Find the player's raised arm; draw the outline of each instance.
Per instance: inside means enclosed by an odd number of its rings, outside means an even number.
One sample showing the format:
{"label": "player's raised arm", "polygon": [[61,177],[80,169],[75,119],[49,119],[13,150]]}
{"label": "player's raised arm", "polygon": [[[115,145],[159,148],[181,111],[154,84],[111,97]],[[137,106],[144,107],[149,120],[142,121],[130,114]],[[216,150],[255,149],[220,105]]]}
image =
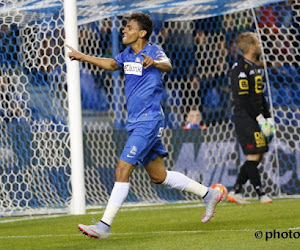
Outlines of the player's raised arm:
{"label": "player's raised arm", "polygon": [[68,45],[65,46],[71,50],[72,51],[68,53],[69,58],[72,60],[84,61],[90,63],[103,69],[114,71],[120,69],[120,68],[114,59],[110,58],[99,58],[87,55],[84,54],[76,50],[70,46]]}

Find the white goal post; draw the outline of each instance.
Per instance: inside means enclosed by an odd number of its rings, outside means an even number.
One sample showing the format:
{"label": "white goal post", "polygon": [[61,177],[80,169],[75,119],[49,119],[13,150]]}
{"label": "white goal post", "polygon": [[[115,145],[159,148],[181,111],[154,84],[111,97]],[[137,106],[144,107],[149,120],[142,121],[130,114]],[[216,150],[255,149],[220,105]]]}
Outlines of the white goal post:
{"label": "white goal post", "polygon": [[[70,146],[71,164],[71,168],[72,198],[70,206],[70,214],[85,214],[85,199],[84,170],[83,147],[82,124],[80,81],[80,77],[79,62],[77,61],[71,62],[67,55],[68,51],[65,47],[65,56],[67,68],[68,101],[69,117]],[[64,12],[65,44],[68,44],[78,50],[78,36],[77,13],[77,0],[69,0],[64,2]]]}

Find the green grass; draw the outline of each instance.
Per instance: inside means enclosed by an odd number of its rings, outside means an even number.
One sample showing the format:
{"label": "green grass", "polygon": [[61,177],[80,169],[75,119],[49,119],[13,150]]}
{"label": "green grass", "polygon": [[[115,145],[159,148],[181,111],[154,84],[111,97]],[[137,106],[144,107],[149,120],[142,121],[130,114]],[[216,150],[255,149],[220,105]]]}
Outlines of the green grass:
{"label": "green grass", "polygon": [[[215,217],[207,224],[201,223],[200,219],[205,208],[194,203],[190,204],[172,204],[147,207],[122,208],[115,220],[112,228],[110,238],[101,240],[92,239],[82,235],[77,229],[77,223],[90,224],[93,217],[100,220],[103,210],[98,213],[84,215],[35,218],[20,217],[16,218],[0,218],[0,249],[119,249],[228,249],[300,249],[300,238],[272,239],[266,240],[265,236],[267,232],[275,230],[280,234],[291,231],[297,237],[300,232],[300,199],[275,199],[272,204],[261,205],[256,200],[247,205],[241,206],[224,202],[220,203],[217,208]],[[258,230],[263,231],[263,239],[256,239],[254,234]]]}

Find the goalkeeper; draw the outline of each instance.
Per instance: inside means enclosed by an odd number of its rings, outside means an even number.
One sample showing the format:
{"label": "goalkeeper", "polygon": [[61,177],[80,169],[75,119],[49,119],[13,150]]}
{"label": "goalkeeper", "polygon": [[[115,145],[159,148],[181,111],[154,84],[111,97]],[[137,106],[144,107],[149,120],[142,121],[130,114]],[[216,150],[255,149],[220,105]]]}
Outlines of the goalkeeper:
{"label": "goalkeeper", "polygon": [[79,230],[90,237],[99,238],[104,238],[108,237],[113,220],[115,216],[125,200],[128,194],[130,186],[129,180],[132,172],[138,163],[144,166],[153,183],[158,184],[162,184],[169,187],[193,193],[203,198],[206,206],[202,222],[206,223],[210,220],[214,213],[215,208],[217,204],[222,198],[222,192],[205,186],[193,180],[178,172],[172,171],[166,171],[163,159],[167,154],[162,143],[161,139],[164,126],[164,115],[160,103],[162,96],[163,89],[162,82],[162,72],[170,72],[172,68],[170,61],[160,46],[151,44],[148,41],[153,29],[153,23],[151,19],[148,15],[141,13],[133,13],[126,26],[122,32],[123,36],[122,40],[123,44],[128,45],[126,49],[114,58],[98,58],[82,54],[71,47],[67,45],[71,52],[67,53],[71,60],[85,61],[93,64],[101,68],[114,71],[115,70],[123,69],[125,76],[125,88],[126,102],[128,113],[128,119],[126,127],[129,137],[118,162],[115,174],[115,183],[102,219],[96,225],[78,225]]}
{"label": "goalkeeper", "polygon": [[261,182],[258,166],[262,160],[264,155],[268,150],[268,146],[274,134],[274,123],[272,118],[270,118],[270,114],[265,97],[263,93],[264,88],[262,75],[263,71],[258,65],[260,56],[262,51],[258,38],[253,32],[246,32],[239,35],[237,40],[237,44],[243,55],[233,66],[230,75],[231,88],[233,93],[234,115],[234,122],[238,140],[246,157],[246,160],[240,169],[237,180],[234,186],[234,190],[229,193],[227,197],[229,201],[241,204],[249,203],[243,199],[241,193],[243,184],[249,179],[259,197],[260,203],[270,203],[273,201],[263,192]]}

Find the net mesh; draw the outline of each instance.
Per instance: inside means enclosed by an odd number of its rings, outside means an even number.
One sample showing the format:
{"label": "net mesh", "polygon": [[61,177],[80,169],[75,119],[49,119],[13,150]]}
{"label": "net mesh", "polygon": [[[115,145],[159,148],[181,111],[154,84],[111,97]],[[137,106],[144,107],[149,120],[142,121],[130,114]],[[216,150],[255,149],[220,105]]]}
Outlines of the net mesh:
{"label": "net mesh", "polygon": [[[150,41],[161,45],[172,61],[173,71],[163,76],[164,94],[162,102],[166,117],[166,129],[162,139],[170,157],[165,159],[166,169],[182,172],[191,178],[208,186],[215,183],[222,183],[230,190],[234,185],[238,171],[245,158],[237,142],[232,119],[232,105],[227,73],[237,58],[238,50],[234,42],[238,34],[245,31],[254,31],[260,34],[265,56],[267,74],[269,81],[265,91],[276,122],[276,137],[259,168],[265,190],[273,196],[284,194],[299,194],[300,190],[300,85],[300,43],[300,4],[296,1],[284,1],[259,7],[201,19],[180,21],[169,21],[162,18],[155,18],[155,26]],[[66,73],[64,44],[65,40],[62,1],[57,1],[46,11],[34,12],[20,8],[26,1],[8,1],[1,2],[0,23],[0,77],[1,91],[0,120],[1,124],[0,143],[0,213],[4,215],[30,211],[34,213],[44,210],[67,208],[72,194],[70,180],[71,171]],[[124,90],[124,76],[121,71],[108,72],[86,63],[80,63],[81,96],[82,102],[86,203],[91,206],[106,204],[114,182],[114,170],[127,138],[125,127],[127,117]],[[124,49],[120,36],[128,15],[103,19],[79,25],[79,46],[82,53],[102,57],[112,57]],[[131,178],[131,189],[126,202],[161,202],[199,200],[196,196],[152,184],[144,169],[138,165]],[[194,105],[200,109],[202,116],[202,129],[183,130],[186,114]],[[244,189],[246,197],[254,197],[256,192],[248,182]]]}

